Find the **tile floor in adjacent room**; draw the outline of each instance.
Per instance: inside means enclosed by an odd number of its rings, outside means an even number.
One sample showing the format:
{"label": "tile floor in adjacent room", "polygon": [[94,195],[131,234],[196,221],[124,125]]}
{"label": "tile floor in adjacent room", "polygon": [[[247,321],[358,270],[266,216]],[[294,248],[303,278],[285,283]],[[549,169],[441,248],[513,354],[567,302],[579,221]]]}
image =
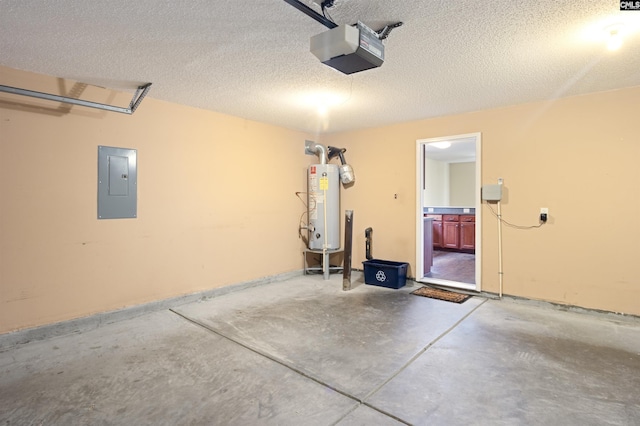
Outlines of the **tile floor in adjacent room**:
{"label": "tile floor in adjacent room", "polygon": [[0,351],[0,425],[364,425],[640,425],[640,321],[636,318],[562,310],[546,304],[506,299],[500,301],[476,296],[459,305],[409,294],[419,286],[412,282],[398,291],[359,283],[349,292],[342,291],[342,275],[333,275],[327,282],[320,275],[299,277],[251,288],[101,326],[96,329],[5,348]]}
{"label": "tile floor in adjacent room", "polygon": [[475,254],[442,250],[433,250],[433,264],[430,269],[430,272],[426,274],[426,277],[471,284],[475,284]]}

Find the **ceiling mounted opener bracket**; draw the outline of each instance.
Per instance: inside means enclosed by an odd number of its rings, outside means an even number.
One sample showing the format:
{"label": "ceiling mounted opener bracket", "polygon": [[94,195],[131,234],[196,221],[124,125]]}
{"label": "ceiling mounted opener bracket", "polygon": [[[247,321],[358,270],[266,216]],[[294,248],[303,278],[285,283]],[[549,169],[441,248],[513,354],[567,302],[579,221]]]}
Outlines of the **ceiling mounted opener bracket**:
{"label": "ceiling mounted opener bracket", "polygon": [[393,29],[399,27],[403,25],[402,21],[392,24],[386,26],[380,30],[376,31],[379,40],[383,40],[386,39]]}
{"label": "ceiling mounted opener bracket", "polygon": [[0,85],[0,92],[8,93],[32,97],[42,99],[60,102],[109,111],[114,112],[122,113],[130,115],[137,109],[141,102],[148,92],[152,84],[153,83],[147,83],[138,87],[132,99],[128,108],[121,107],[84,100],[46,93],[8,86]]}
{"label": "ceiling mounted opener bracket", "polygon": [[[328,28],[331,29],[338,27],[338,25],[321,14],[302,3],[297,0],[283,0],[287,3],[291,5]],[[331,7],[331,5],[327,2],[323,2],[323,7]]]}

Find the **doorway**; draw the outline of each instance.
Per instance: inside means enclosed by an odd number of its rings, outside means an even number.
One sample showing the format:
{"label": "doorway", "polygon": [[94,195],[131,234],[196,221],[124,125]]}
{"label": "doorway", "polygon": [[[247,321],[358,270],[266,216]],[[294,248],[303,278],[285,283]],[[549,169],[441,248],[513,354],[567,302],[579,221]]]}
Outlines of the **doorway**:
{"label": "doorway", "polygon": [[481,202],[480,198],[481,176],[481,133],[466,134],[417,140],[416,159],[416,228],[418,232],[416,240],[416,281],[421,282],[474,291],[481,291]]}

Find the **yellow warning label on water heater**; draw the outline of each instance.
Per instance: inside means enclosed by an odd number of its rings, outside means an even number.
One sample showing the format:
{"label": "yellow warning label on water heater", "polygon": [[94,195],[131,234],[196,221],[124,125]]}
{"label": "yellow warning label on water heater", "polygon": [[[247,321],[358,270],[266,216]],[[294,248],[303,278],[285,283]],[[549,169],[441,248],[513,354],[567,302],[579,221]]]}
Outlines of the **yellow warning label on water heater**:
{"label": "yellow warning label on water heater", "polygon": [[329,189],[328,178],[326,177],[321,177],[320,180],[320,190],[327,190]]}

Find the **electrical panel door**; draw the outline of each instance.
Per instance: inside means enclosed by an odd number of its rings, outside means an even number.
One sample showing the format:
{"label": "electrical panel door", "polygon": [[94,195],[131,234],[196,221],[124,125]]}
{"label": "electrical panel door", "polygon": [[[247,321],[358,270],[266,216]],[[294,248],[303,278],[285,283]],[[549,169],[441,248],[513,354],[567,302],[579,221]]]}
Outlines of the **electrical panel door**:
{"label": "electrical panel door", "polygon": [[137,153],[136,149],[130,149],[98,146],[98,219],[137,218]]}

